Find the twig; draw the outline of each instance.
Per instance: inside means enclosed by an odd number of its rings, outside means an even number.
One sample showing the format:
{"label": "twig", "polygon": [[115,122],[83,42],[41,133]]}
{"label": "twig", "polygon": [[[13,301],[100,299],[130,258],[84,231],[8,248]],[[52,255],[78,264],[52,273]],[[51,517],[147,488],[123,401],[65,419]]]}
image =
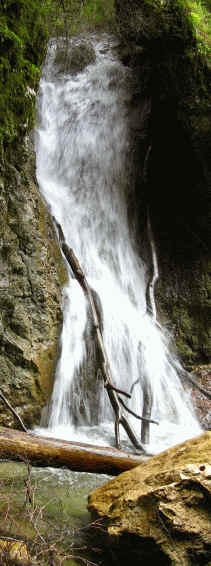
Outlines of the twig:
{"label": "twig", "polygon": [[140,379],[139,378],[134,382],[133,383],[131,386],[130,391],[130,395],[132,395],[133,390],[136,385],[140,383]]}
{"label": "twig", "polygon": [[126,410],[128,412],[136,418],[145,422],[152,423],[158,425],[159,425],[159,422],[146,417],[140,416],[127,407],[127,406],[121,398],[119,398],[119,401],[121,404]]}
{"label": "twig", "polygon": [[24,424],[21,418],[17,413],[15,410],[8,401],[2,392],[0,390],[0,396],[1,398],[12,413],[18,421],[22,428],[25,432],[28,432],[27,429]]}
{"label": "twig", "polygon": [[131,399],[131,394],[128,393],[116,387],[112,384],[110,383],[106,383],[108,384],[104,384],[105,388],[110,388],[117,392],[117,393],[121,394],[125,396],[129,399]]}

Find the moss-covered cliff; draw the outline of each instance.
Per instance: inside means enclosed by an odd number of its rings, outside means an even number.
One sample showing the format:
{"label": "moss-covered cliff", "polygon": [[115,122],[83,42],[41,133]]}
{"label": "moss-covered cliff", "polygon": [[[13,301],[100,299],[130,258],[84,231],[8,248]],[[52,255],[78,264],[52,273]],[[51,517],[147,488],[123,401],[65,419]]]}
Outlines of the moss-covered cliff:
{"label": "moss-covered cliff", "polygon": [[[35,109],[35,95],[39,83],[40,67],[45,53],[47,40],[46,13],[46,4],[39,0],[28,1],[22,0],[2,0],[0,8],[0,150],[0,339],[0,388],[28,425],[32,424],[39,420],[42,407],[49,395],[57,353],[57,342],[62,320],[61,307],[61,289],[67,276],[56,240],[55,233],[48,211],[40,196],[36,183],[33,145],[29,138],[28,133],[32,128]],[[13,418],[4,405],[0,403],[1,424],[13,424]]]}
{"label": "moss-covered cliff", "polygon": [[48,33],[47,28],[47,3],[40,0],[32,0],[29,2],[26,0],[1,0],[0,7],[0,141],[4,143],[4,146],[14,140],[23,136],[32,127],[34,114],[34,91],[39,83],[40,67],[45,52]]}
{"label": "moss-covered cliff", "polygon": [[[115,0],[121,39],[121,55],[126,64],[132,66],[134,71],[134,104],[137,108],[134,132],[135,142],[135,165],[137,174],[136,199],[139,208],[138,219],[138,234],[144,234],[144,210],[149,207],[154,232],[158,250],[160,278],[157,288],[157,295],[161,317],[174,333],[179,351],[188,367],[197,362],[205,363],[209,362],[211,351],[211,267],[210,259],[211,223],[211,176],[210,161],[211,149],[210,46],[211,28],[209,2],[174,0],[170,2],[164,0],[124,1]],[[144,105],[149,109],[146,115],[144,135],[140,135],[138,123],[144,120],[141,111]]]}

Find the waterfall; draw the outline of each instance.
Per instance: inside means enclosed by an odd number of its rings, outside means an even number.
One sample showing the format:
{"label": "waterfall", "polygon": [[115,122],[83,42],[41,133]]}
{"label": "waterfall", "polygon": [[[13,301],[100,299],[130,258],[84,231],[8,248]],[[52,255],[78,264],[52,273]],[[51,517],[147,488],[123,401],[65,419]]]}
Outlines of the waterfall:
{"label": "waterfall", "polygon": [[[152,394],[152,418],[159,420],[160,426],[151,425],[150,450],[157,451],[199,433],[200,428],[194,416],[187,396],[180,382],[179,375],[182,369],[178,360],[170,351],[168,335],[156,321],[153,289],[158,273],[155,245],[151,236],[151,247],[155,272],[152,280],[151,295],[152,313],[147,309],[146,292],[148,282],[146,266],[139,256],[128,223],[128,201],[130,197],[131,168],[128,112],[130,71],[121,64],[116,54],[116,40],[104,34],[99,37],[90,34],[88,41],[95,51],[96,59],[78,73],[59,72],[56,66],[58,43],[51,41],[41,81],[38,105],[39,122],[36,133],[37,177],[41,191],[53,216],[62,227],[67,244],[73,249],[84,271],[90,287],[93,291],[101,322],[104,343],[114,384],[127,392],[137,380],[129,406],[140,415],[143,403],[143,389],[146,383]],[[97,354],[87,301],[80,287],[68,265],[69,281],[63,293],[64,322],[61,338],[61,355],[57,366],[54,387],[49,409],[48,433],[58,437],[106,444],[114,440],[113,416],[99,370]],[[140,423],[131,415],[130,420],[140,438]],[[120,432],[123,444],[127,442],[124,432]],[[148,232],[152,234],[151,227],[148,220]]]}

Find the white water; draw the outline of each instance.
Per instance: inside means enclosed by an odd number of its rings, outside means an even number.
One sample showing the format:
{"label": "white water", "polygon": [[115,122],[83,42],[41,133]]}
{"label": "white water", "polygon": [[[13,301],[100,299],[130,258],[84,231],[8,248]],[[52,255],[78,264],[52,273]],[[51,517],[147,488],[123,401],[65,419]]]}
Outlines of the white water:
{"label": "white water", "polygon": [[[198,434],[200,430],[178,376],[181,369],[179,362],[170,354],[167,333],[162,331],[156,321],[154,296],[150,296],[154,311],[151,315],[147,313],[146,299],[147,273],[146,267],[138,256],[128,225],[127,212],[127,203],[130,190],[130,158],[128,132],[128,102],[130,95],[127,88],[129,73],[115,57],[115,41],[105,35],[100,38],[90,37],[97,55],[96,62],[75,76],[56,74],[54,65],[55,45],[50,46],[46,64],[40,86],[39,106],[40,122],[36,137],[37,163],[37,176],[41,191],[49,205],[52,214],[61,225],[68,245],[72,247],[84,271],[91,287],[98,295],[101,305],[104,343],[108,357],[113,381],[117,387],[129,391],[133,382],[139,379],[141,383],[134,388],[130,407],[141,415],[142,407],[142,383],[148,383],[153,395],[152,417],[159,420],[160,426],[151,425],[151,442],[148,450],[158,451],[168,446]],[[93,346],[85,346],[84,334],[91,336],[90,321],[87,326],[87,303],[80,286],[70,272],[68,285],[64,291],[64,322],[61,340],[61,357],[58,364],[49,415],[48,435],[103,444],[114,442],[112,412],[97,371],[90,369]],[[130,416],[130,421],[140,438],[140,422]],[[86,372],[86,358],[89,368],[85,386],[81,377]],[[153,265],[158,266],[153,242]],[[123,444],[127,441],[122,431]]]}

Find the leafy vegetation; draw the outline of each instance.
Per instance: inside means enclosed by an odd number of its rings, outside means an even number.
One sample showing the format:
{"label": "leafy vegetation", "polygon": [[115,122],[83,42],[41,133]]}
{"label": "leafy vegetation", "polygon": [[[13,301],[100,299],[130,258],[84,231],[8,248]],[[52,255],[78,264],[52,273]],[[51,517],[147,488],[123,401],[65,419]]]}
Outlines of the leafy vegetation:
{"label": "leafy vegetation", "polygon": [[10,143],[16,136],[24,133],[31,128],[33,121],[34,92],[39,81],[40,67],[43,57],[46,45],[47,34],[46,15],[46,4],[39,0],[15,0],[1,0],[0,5],[0,122],[0,139]]}
{"label": "leafy vegetation", "polygon": [[104,25],[112,22],[114,17],[114,0],[95,0],[95,2],[89,1],[85,3],[82,9],[81,15],[83,20],[88,23],[92,25]]}
{"label": "leafy vegetation", "polygon": [[[211,14],[208,9],[206,5],[200,0],[187,0],[186,4],[186,8],[187,14],[191,22],[196,37],[197,45],[199,52],[207,57],[209,57],[211,53]],[[183,0],[183,5],[185,1]]]}
{"label": "leafy vegetation", "polygon": [[80,32],[84,30],[91,29],[102,26],[105,28],[109,25],[109,27],[113,24],[115,12],[114,5],[114,0],[51,0],[49,7],[49,20],[51,27],[56,34],[61,34],[65,32],[65,34],[70,35]]}

